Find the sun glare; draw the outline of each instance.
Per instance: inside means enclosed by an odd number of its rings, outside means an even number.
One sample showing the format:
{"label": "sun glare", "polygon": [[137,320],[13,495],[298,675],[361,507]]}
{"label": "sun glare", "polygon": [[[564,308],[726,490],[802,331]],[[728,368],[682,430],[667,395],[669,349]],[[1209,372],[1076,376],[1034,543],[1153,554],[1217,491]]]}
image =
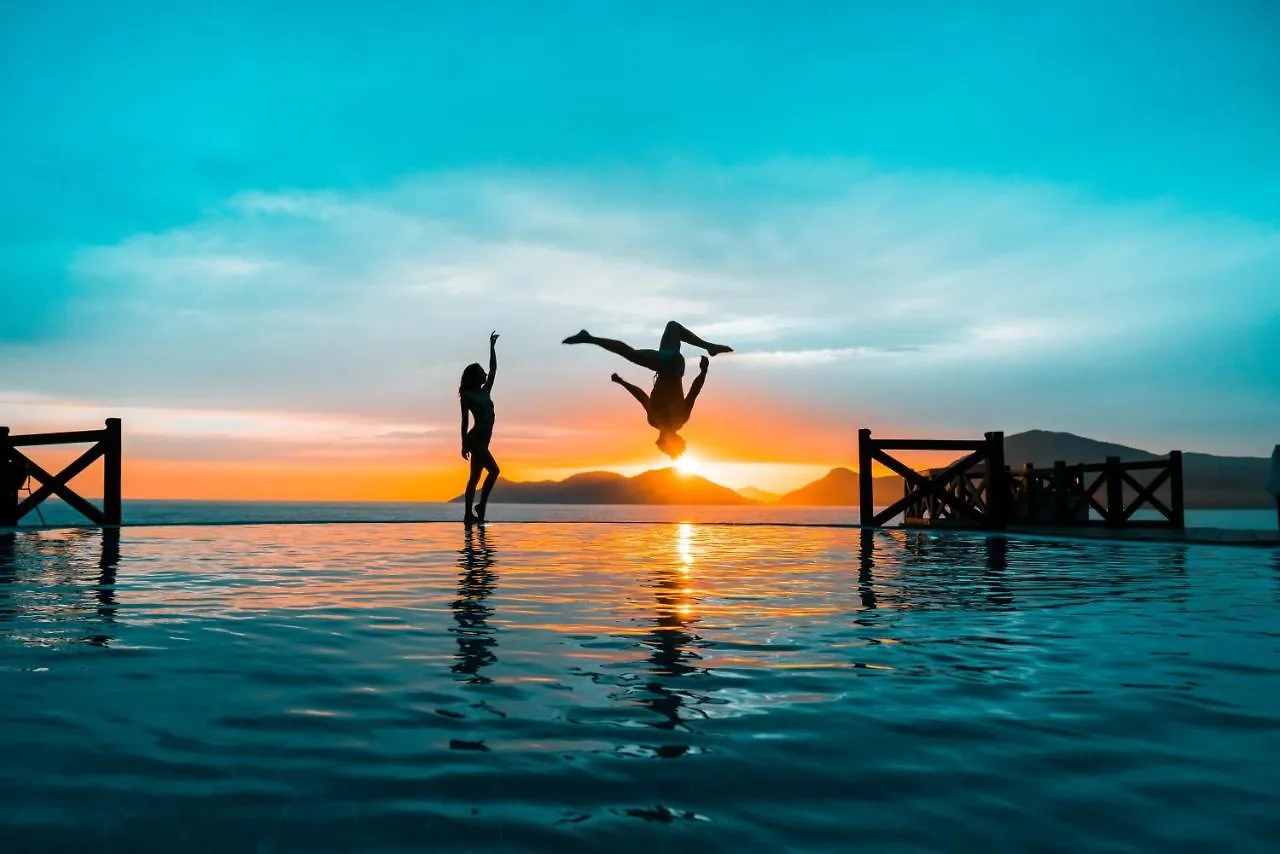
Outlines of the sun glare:
{"label": "sun glare", "polygon": [[693,454],[686,452],[674,461],[673,465],[677,472],[683,475],[695,474],[705,476],[706,472],[706,468],[705,463]]}

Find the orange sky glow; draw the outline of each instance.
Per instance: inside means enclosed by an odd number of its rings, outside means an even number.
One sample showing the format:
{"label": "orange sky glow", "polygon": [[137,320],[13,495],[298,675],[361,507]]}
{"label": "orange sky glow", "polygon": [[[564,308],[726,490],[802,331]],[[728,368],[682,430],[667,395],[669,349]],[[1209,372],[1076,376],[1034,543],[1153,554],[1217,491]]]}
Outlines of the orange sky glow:
{"label": "orange sky glow", "polygon": [[[213,444],[218,459],[189,458],[183,442],[141,417],[133,430],[125,417],[124,497],[145,499],[325,501],[447,501],[461,492],[468,471],[456,448],[456,433],[448,433],[429,443],[363,442],[340,435],[318,436],[313,422],[303,423],[294,442],[287,420],[277,424],[265,447],[260,443],[249,452],[240,452],[238,438],[201,437],[201,447]],[[685,432],[690,449],[676,468],[736,489],[751,487],[784,494],[821,477],[836,465],[856,469],[856,430],[806,419],[804,413],[779,413],[766,407],[754,411],[736,401],[723,401],[707,409]],[[672,464],[652,445],[652,430],[608,410],[581,435],[558,439],[504,437],[501,420],[493,447],[506,478],[523,481],[561,479],[582,471],[605,470],[631,475]],[[56,471],[74,459],[83,448],[44,447],[28,449],[29,456],[48,470]],[[101,464],[97,463],[72,483],[83,494],[96,497],[101,491]],[[94,429],[95,422],[78,419],[75,423],[12,425],[15,433],[54,429]],[[917,468],[942,462],[935,454],[904,459]]]}

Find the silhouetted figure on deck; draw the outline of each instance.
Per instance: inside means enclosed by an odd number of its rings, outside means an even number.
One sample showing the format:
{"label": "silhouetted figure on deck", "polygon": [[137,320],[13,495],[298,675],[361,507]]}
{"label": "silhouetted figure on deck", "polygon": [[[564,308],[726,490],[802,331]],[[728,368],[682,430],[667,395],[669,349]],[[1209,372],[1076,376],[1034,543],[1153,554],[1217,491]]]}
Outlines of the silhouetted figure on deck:
{"label": "silhouetted figure on deck", "polygon": [[685,450],[685,441],[677,433],[689,420],[694,404],[704,385],[710,361],[705,355],[700,362],[700,370],[686,397],[683,386],[685,360],[680,348],[684,342],[704,349],[712,356],[733,351],[731,347],[707,342],[676,321],[669,321],[666,326],[658,349],[636,349],[619,340],[597,337],[584,330],[563,340],[565,344],[593,344],[621,356],[634,364],[650,370],[656,374],[652,388],[649,393],[613,374],[610,379],[629,391],[646,410],[649,424],[660,432],[656,445],[673,460],[679,458]]}
{"label": "silhouetted figure on deck", "polygon": [[[465,493],[465,523],[484,522],[489,497],[500,472],[499,467],[489,448],[494,429],[495,417],[491,393],[497,371],[496,342],[499,336],[495,330],[490,337],[490,360],[488,373],[477,363],[470,364],[463,371],[460,386],[462,457],[470,461],[470,472]],[[473,511],[475,492],[482,470],[487,472],[481,491],[480,501]],[[468,429],[469,414],[474,420],[474,426]]]}

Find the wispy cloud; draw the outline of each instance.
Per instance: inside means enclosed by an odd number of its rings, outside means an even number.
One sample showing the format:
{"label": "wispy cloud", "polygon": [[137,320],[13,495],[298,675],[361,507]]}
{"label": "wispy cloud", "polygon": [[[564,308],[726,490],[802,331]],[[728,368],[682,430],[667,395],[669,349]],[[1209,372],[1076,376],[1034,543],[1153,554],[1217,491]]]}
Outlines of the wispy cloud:
{"label": "wispy cloud", "polygon": [[[442,428],[423,424],[386,422],[373,417],[355,414],[339,416],[331,414],[290,411],[216,409],[152,406],[112,405],[112,416],[128,419],[131,436],[156,435],[174,437],[215,438],[286,442],[339,441],[356,438],[379,438],[398,439],[410,435],[420,438],[436,435]],[[35,393],[0,392],[0,406],[27,424],[36,425],[36,429],[90,421],[105,408],[102,403],[91,400],[63,399]]]}
{"label": "wispy cloud", "polygon": [[[772,395],[830,401],[824,378],[807,385],[793,373],[751,368],[821,367],[877,393],[889,380],[866,369],[884,365],[917,378],[892,390],[898,406],[925,405],[948,382],[988,401],[993,419],[1010,406],[1000,378],[1019,375],[1053,386],[1090,363],[1135,364],[1183,337],[1207,335],[1229,347],[1257,317],[1280,314],[1280,233],[1259,224],[1186,215],[1165,206],[1104,203],[1049,186],[935,175],[882,173],[862,164],[793,162],[713,173],[650,175],[603,184],[581,175],[542,176],[484,173],[421,176],[384,191],[361,193],[243,193],[198,222],[81,251],[73,270],[81,283],[68,340],[0,365],[0,388],[40,388],[69,399],[96,398],[158,411],[187,406],[231,413],[224,425],[246,436],[301,431],[325,440],[368,418],[396,434],[456,419],[456,374],[468,361],[483,360],[484,334],[502,329],[501,413],[508,422],[551,425],[625,404],[597,390],[615,356],[559,346],[559,338],[582,327],[651,347],[671,316],[740,350],[717,363],[715,383],[762,401]],[[156,428],[177,435],[200,427],[200,415],[155,417]],[[336,420],[275,421],[265,413],[335,413]],[[78,370],[106,353],[114,365],[109,375]],[[1102,381],[1117,387],[1132,381],[1119,366]],[[1177,375],[1162,378],[1176,401]]]}
{"label": "wispy cloud", "polygon": [[824,349],[780,351],[757,351],[740,353],[737,357],[737,361],[768,366],[805,366],[838,362],[859,355],[871,355],[874,351],[852,348],[828,348]]}

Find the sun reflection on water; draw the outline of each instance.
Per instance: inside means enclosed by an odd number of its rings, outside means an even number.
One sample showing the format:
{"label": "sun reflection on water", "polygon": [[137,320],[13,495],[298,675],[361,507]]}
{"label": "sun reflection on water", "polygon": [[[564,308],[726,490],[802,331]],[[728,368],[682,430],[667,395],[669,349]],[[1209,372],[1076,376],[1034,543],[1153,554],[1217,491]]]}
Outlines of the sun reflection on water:
{"label": "sun reflection on water", "polygon": [[[1273,722],[1276,559],[1256,553],[902,532],[724,527],[687,523],[656,525],[361,525],[127,529],[115,538],[79,532],[0,534],[0,691],[10,725],[0,751],[0,790],[19,793],[10,815],[37,816],[51,802],[88,812],[135,795],[141,824],[163,827],[169,793],[187,790],[222,821],[238,821],[251,848],[265,815],[232,793],[285,784],[326,810],[298,810],[287,821],[321,839],[335,832],[326,814],[386,822],[387,836],[332,847],[390,849],[411,808],[414,834],[447,807],[464,816],[455,848],[479,851],[477,827],[525,828],[522,850],[545,843],[548,826],[585,833],[639,806],[663,822],[659,844],[670,845],[670,819],[695,806],[728,826],[752,827],[764,799],[795,813],[802,833],[827,816],[830,799],[861,768],[864,792],[897,785],[908,806],[926,778],[965,779],[908,817],[920,827],[976,788],[1016,805],[1028,779],[1048,778],[1090,792],[1100,785],[1123,800],[1139,768],[1156,780],[1221,766],[1222,813],[1244,795],[1269,817],[1274,774],[1263,760]],[[1196,738],[1153,740],[1188,724],[1196,691],[1207,701]],[[1063,752],[1085,715],[1095,724],[1077,758]],[[1132,798],[1133,827],[1146,828],[1154,800]],[[121,724],[164,736],[154,747],[121,736]],[[1044,849],[1046,839],[1027,833],[1018,849]],[[1117,765],[1094,762],[1105,738]],[[871,824],[884,812],[878,800],[860,818]],[[42,833],[66,833],[71,826],[49,819]],[[67,717],[88,696],[94,713]],[[1149,723],[1138,740],[1129,736],[1138,717]],[[81,782],[96,768],[126,770]],[[830,838],[846,838],[842,812]],[[422,806],[404,798],[416,786]]]}

